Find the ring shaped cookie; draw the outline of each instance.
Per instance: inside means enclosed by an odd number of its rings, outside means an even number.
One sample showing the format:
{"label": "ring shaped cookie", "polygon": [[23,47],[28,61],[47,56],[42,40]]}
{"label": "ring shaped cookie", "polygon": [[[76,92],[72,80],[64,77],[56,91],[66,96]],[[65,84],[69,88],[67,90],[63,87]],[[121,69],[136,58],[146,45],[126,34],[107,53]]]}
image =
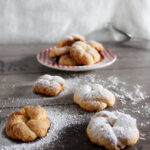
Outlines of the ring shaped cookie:
{"label": "ring shaped cookie", "polygon": [[92,47],[88,44],[84,42],[75,42],[70,49],[70,54],[73,59],[75,59],[78,64],[87,65],[91,65],[96,63],[100,61],[101,57],[97,50]]}
{"label": "ring shaped cookie", "polygon": [[39,137],[44,137],[47,133],[48,128],[50,127],[50,123],[48,119],[47,113],[46,112],[42,107],[38,106],[26,106],[21,109],[13,113],[9,116],[8,121],[6,125],[6,132],[7,136],[13,139],[18,139],[24,141],[32,141]]}
{"label": "ring shaped cookie", "polygon": [[46,75],[48,74],[44,75],[38,78],[33,87],[33,89],[35,93],[44,94],[50,96],[55,96],[57,95],[64,89],[65,81],[62,77],[58,76],[56,76]]}
{"label": "ring shaped cookie", "polygon": [[115,97],[111,92],[104,88],[99,84],[86,84],[88,85],[83,85],[76,89],[74,95],[74,102],[84,109],[90,111],[96,111],[105,109],[108,106],[113,106],[115,102]]}
{"label": "ring shaped cookie", "polygon": [[139,138],[139,132],[136,125],[136,119],[135,119],[129,115],[119,112],[111,112],[105,111],[101,111],[97,113],[91,118],[91,120],[87,128],[87,134],[91,142],[101,146],[103,146],[107,149],[112,150],[117,150],[122,149],[126,146],[130,146],[136,144]]}

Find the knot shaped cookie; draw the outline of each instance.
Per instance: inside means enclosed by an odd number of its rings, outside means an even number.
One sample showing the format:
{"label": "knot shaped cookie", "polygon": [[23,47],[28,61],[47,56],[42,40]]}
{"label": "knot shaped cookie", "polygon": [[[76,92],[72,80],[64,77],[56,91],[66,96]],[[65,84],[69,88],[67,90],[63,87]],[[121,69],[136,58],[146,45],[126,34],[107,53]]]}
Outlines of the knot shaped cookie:
{"label": "knot shaped cookie", "polygon": [[73,59],[76,60],[77,63],[83,65],[91,65],[96,63],[100,61],[101,57],[97,50],[96,49],[92,47],[88,44],[84,42],[82,42],[78,41],[80,42],[75,42],[70,49],[70,54]]}
{"label": "knot shaped cookie", "polygon": [[36,93],[43,94],[51,96],[59,95],[57,94],[59,93],[64,89],[65,81],[62,77],[57,76],[53,76],[49,75],[45,74],[47,75],[44,75],[38,78],[33,87],[34,92]]}
{"label": "knot shaped cookie", "polygon": [[42,107],[38,106],[26,106],[21,109],[13,113],[9,116],[8,121],[6,125],[6,132],[7,136],[8,136],[13,139],[18,139],[24,141],[32,141],[39,137],[43,137],[46,135],[47,131],[50,126],[50,121],[49,123],[48,117],[46,112]]}
{"label": "knot shaped cookie", "polygon": [[72,46],[73,43],[77,41],[85,41],[85,38],[82,36],[77,34],[73,34],[60,41],[57,45],[57,47],[71,46]]}
{"label": "knot shaped cookie", "polygon": [[75,93],[74,94],[74,102],[78,104],[81,107],[86,110],[91,111],[102,110],[106,108],[108,106],[113,106],[115,102],[115,97],[111,92],[104,88],[99,84],[86,84],[88,85],[83,85],[76,89]]}
{"label": "knot shaped cookie", "polygon": [[91,118],[91,120],[87,128],[87,134],[89,138],[91,141],[92,142],[98,145],[103,146],[107,149],[112,150],[117,150],[122,149],[126,146],[133,145],[138,141],[139,137],[139,132],[136,125],[136,119],[133,118],[129,115],[119,112],[114,112],[102,111],[97,113]]}

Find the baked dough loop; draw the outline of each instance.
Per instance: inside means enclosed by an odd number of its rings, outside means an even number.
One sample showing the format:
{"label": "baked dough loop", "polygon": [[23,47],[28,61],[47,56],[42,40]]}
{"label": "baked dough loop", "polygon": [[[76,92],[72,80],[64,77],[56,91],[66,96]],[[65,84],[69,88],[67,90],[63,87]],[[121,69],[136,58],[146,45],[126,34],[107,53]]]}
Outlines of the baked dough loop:
{"label": "baked dough loop", "polygon": [[44,94],[50,96],[55,96],[57,95],[64,89],[65,81],[62,77],[58,76],[53,76],[46,74],[38,78],[33,87],[33,89],[35,93]]}
{"label": "baked dough loop", "polygon": [[73,34],[60,41],[57,45],[57,47],[71,46],[72,46],[73,43],[77,41],[85,41],[85,38],[82,36],[77,34]]}
{"label": "baked dough loop", "polygon": [[24,141],[32,141],[39,137],[41,138],[45,136],[46,136],[48,128],[50,127],[50,123],[48,119],[47,113],[46,112],[42,107],[38,106],[26,106],[21,109],[13,113],[9,116],[8,121],[6,125],[6,132],[7,136],[13,139],[18,139]]}
{"label": "baked dough loop", "polygon": [[75,42],[70,49],[70,54],[73,59],[77,61],[76,62],[79,64],[86,65],[91,65],[96,63],[100,61],[101,57],[97,50],[96,50],[88,44],[84,42]]}
{"label": "baked dough loop", "polygon": [[88,42],[89,45],[97,50],[97,51],[102,52],[104,51],[104,48],[102,44],[98,42],[94,41],[93,42],[92,40]]}
{"label": "baked dough loop", "polygon": [[115,97],[111,92],[104,88],[99,84],[85,84],[87,85],[82,85],[78,88],[75,90],[74,97],[74,102],[84,109],[90,111],[97,111],[105,109],[108,106],[113,106],[115,102]]}
{"label": "baked dough loop", "polygon": [[96,144],[100,146],[104,146],[106,149],[113,150],[117,150],[122,149],[126,146],[130,146],[136,144],[139,138],[139,132],[136,125],[136,119],[135,119],[129,115],[119,112],[114,112],[103,111],[96,113],[91,119],[87,128],[87,134],[91,142]]}
{"label": "baked dough loop", "polygon": [[54,58],[64,55],[68,54],[69,52],[70,47],[69,46],[65,46],[63,47],[57,48],[57,47],[54,49],[50,51],[49,56],[50,58]]}
{"label": "baked dough loop", "polygon": [[58,62],[60,65],[71,66],[76,66],[77,64],[77,62],[69,55],[64,55],[60,57]]}

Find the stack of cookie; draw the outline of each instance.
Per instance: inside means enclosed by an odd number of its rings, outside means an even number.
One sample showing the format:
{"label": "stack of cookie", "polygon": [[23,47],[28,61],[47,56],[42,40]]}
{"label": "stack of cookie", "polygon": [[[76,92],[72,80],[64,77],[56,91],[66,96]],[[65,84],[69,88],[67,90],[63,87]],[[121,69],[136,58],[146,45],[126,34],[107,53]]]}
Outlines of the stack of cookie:
{"label": "stack of cookie", "polygon": [[52,58],[58,58],[58,64],[63,65],[69,66],[84,65],[92,65],[100,61],[101,61],[101,52],[105,51],[104,50],[103,46],[101,43],[94,41],[89,41],[87,42],[83,36],[75,34],[72,35],[62,40],[57,44],[56,48],[51,51],[50,50],[49,57]]}

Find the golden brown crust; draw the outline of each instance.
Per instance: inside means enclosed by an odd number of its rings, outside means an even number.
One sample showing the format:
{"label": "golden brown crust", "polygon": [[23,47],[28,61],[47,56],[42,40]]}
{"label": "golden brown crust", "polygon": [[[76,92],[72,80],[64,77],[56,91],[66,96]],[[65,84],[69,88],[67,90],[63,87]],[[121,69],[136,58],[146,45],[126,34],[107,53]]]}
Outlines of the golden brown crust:
{"label": "golden brown crust", "polygon": [[50,51],[49,56],[50,58],[54,58],[64,55],[68,54],[69,52],[70,47],[69,46],[65,46],[63,47],[59,47],[58,49],[58,47]]}
{"label": "golden brown crust", "polygon": [[32,141],[39,137],[43,137],[46,136],[48,128],[50,127],[50,123],[48,119],[47,113],[46,112],[42,107],[38,106],[26,106],[21,109],[11,114],[8,119],[6,126],[6,132],[7,136],[13,139],[18,139],[24,141]]}
{"label": "golden brown crust", "polygon": [[85,38],[83,36],[76,34],[72,34],[74,35],[71,35],[64,39],[60,41],[57,45],[57,47],[71,46],[72,46],[73,43],[77,41],[85,41]]}
{"label": "golden brown crust", "polygon": [[65,56],[61,56],[58,62],[60,65],[71,66],[76,66],[77,64],[77,62],[69,55],[63,55]]}
{"label": "golden brown crust", "polygon": [[79,64],[86,65],[91,65],[96,63],[100,61],[101,57],[99,53],[96,51],[98,50],[96,50],[89,45],[84,42],[75,42],[71,48],[70,49],[70,54],[73,59],[77,61],[76,62]]}
{"label": "golden brown crust", "polygon": [[104,51],[104,47],[103,47],[102,43],[101,43],[94,41],[89,41],[88,44],[92,47],[96,49],[97,51],[102,52]]}
{"label": "golden brown crust", "polygon": [[38,78],[33,87],[34,92],[36,93],[43,94],[50,96],[55,96],[59,94],[64,88],[65,84],[65,80],[61,77],[57,76],[44,75],[42,76],[39,78]]}

